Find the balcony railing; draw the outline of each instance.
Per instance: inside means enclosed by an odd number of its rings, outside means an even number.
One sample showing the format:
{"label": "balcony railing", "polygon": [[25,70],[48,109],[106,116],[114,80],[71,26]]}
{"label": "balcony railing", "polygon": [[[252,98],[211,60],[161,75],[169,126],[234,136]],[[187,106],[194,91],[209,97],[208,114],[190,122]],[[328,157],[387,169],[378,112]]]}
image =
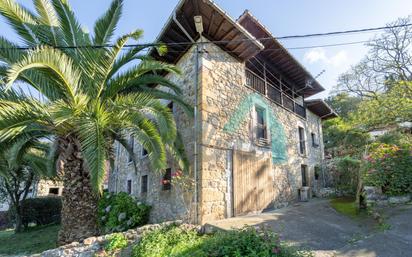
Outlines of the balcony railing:
{"label": "balcony railing", "polygon": [[246,82],[247,86],[264,95],[277,104],[295,113],[301,117],[306,118],[306,108],[295,101],[288,95],[283,92],[280,88],[275,86],[259,76],[252,71],[246,68]]}

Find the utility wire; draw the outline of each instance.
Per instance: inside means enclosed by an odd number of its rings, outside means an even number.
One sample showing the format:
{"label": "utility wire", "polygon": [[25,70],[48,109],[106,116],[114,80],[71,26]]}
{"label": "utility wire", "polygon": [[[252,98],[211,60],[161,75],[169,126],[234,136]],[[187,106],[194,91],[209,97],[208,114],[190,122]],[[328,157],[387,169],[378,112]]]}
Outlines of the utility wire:
{"label": "utility wire", "polygon": [[[338,31],[322,33],[308,34],[298,35],[294,35],[275,37],[265,37],[253,39],[223,40],[212,41],[202,42],[185,42],[155,43],[131,44],[127,44],[122,48],[133,48],[137,47],[148,48],[152,47],[173,46],[177,46],[181,45],[183,46],[201,44],[223,44],[233,42],[241,42],[250,41],[254,42],[258,41],[273,40],[298,39],[316,37],[348,34],[374,31],[397,28],[412,26],[412,22],[407,24],[389,26],[369,28],[352,30]],[[112,48],[116,46],[113,44],[108,44],[106,45],[93,45],[71,46],[56,46],[51,45],[49,46],[58,49],[93,49]],[[36,48],[34,47],[0,47],[0,49],[5,50],[31,50]],[[352,42],[336,44],[322,45],[325,47],[329,46],[333,46],[355,44],[364,43],[368,41],[359,41],[357,42]],[[319,47],[321,46],[310,46],[306,47],[305,46],[301,47],[287,48],[290,49],[301,49]]]}

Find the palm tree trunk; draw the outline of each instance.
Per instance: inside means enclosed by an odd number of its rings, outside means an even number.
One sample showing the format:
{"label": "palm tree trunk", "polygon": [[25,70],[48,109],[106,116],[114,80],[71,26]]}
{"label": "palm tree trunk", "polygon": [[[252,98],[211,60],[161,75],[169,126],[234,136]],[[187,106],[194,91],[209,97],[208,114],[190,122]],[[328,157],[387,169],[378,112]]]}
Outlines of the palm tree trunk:
{"label": "palm tree trunk", "polygon": [[67,136],[67,137],[57,139],[60,147],[59,166],[59,171],[62,173],[64,185],[62,203],[61,219],[62,219],[58,242],[61,245],[75,241],[79,241],[85,238],[98,234],[97,219],[97,204],[98,196],[92,189],[90,181],[90,176],[81,154],[80,146],[79,142],[75,136]]}

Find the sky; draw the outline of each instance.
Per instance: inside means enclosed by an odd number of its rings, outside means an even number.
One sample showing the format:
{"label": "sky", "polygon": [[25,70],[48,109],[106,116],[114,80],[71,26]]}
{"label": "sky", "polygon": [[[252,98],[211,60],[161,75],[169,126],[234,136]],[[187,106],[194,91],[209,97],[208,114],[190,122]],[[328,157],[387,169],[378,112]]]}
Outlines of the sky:
{"label": "sky", "polygon": [[[269,29],[274,36],[281,36],[349,30],[384,26],[400,17],[405,17],[412,14],[412,0],[406,0],[286,0],[215,0],[217,4],[231,16],[236,19],[246,8]],[[318,77],[318,81],[326,90],[313,98],[326,98],[335,85],[338,77],[362,59],[367,54],[367,47],[363,44],[350,45],[331,47],[318,47],[309,49],[289,50],[314,77],[325,69],[323,74]],[[142,43],[153,42],[178,2],[178,0],[124,0],[124,11],[117,30],[118,35],[129,32],[137,28],[144,29],[144,38]],[[287,48],[313,46],[362,41],[368,40],[376,36],[377,32],[371,32],[329,37],[319,37],[307,39],[291,39],[280,41]],[[81,23],[90,31],[92,31],[95,20],[109,7],[111,0],[71,0],[70,2]],[[1,17],[0,20],[0,35],[5,37],[16,42],[17,37]],[[31,0],[17,0],[29,8],[33,8]]]}

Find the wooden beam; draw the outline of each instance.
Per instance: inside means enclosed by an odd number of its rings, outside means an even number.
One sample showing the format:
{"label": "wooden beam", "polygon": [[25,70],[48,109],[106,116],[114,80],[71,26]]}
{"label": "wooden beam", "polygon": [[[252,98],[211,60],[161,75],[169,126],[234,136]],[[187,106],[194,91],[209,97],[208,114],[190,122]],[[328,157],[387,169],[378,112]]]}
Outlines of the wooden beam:
{"label": "wooden beam", "polygon": [[217,33],[221,30],[226,21],[222,16],[222,20],[216,30],[214,34],[213,33],[213,37],[216,37]]}
{"label": "wooden beam", "polygon": [[214,10],[213,9],[209,24],[207,30],[207,34],[210,35],[210,32],[212,31],[210,31],[214,21],[214,19],[216,15],[216,11]]}
{"label": "wooden beam", "polygon": [[237,33],[236,32],[234,27],[230,29],[224,36],[219,39],[219,41],[224,41],[229,40],[233,33],[233,32]]}
{"label": "wooden beam", "polygon": [[178,39],[174,41],[177,42],[175,41],[182,42],[186,42],[189,40],[185,37],[187,36],[183,36],[177,32],[172,28],[173,29],[171,29],[167,32],[172,34],[172,36],[177,38]]}
{"label": "wooden beam", "polygon": [[192,0],[194,7],[195,15],[199,15],[200,14],[199,9],[199,5],[197,0]]}
{"label": "wooden beam", "polygon": [[[179,17],[183,19],[182,20],[178,20],[182,23],[183,23],[184,27],[189,33],[193,38],[198,34],[192,29],[192,28],[188,22],[186,18],[187,17],[183,15]],[[193,21],[192,21],[193,23],[195,22]]]}

